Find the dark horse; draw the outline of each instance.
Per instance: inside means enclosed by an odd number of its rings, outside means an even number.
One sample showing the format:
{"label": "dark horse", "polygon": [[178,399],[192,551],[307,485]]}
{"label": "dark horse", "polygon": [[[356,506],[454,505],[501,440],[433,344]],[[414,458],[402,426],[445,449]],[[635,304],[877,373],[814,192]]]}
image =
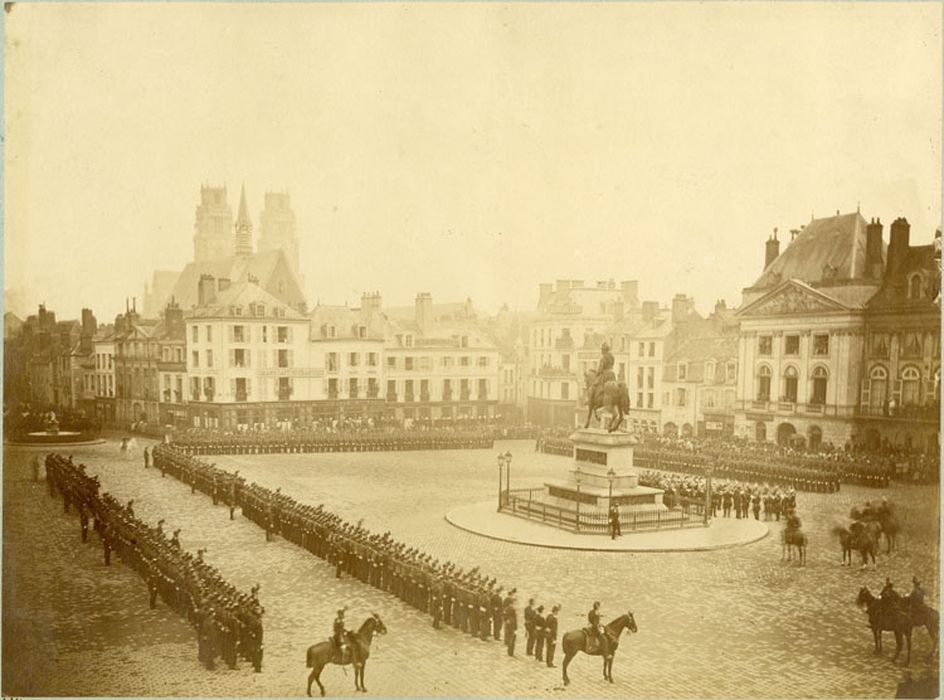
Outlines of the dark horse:
{"label": "dark horse", "polygon": [[[605,626],[604,631],[608,642],[609,654],[603,661],[603,674],[605,679],[612,683],[612,670],[613,658],[619,645],[619,639],[623,630],[627,628],[633,633],[637,632],[637,626],[632,611],[615,619]],[[562,646],[564,657],[562,668],[563,681],[565,685],[569,684],[567,669],[572,658],[580,651],[593,656],[602,656],[602,650],[599,645],[589,650],[588,643],[590,636],[586,629],[568,631],[562,638]]]}
{"label": "dark horse", "polygon": [[342,659],[338,657],[334,643],[330,640],[313,645],[307,649],[307,667],[313,669],[308,677],[307,694],[311,697],[311,686],[313,680],[318,683],[322,696],[325,696],[325,689],[320,680],[320,675],[324,667],[330,663],[342,665],[353,664],[355,673],[355,687],[357,691],[367,692],[364,683],[364,669],[370,653],[370,647],[374,633],[386,635],[387,629],[377,614],[367,618],[358,631],[353,634],[348,634],[348,648]]}
{"label": "dark horse", "polygon": [[[912,644],[911,640],[913,623],[911,618],[906,609],[901,606],[901,599],[896,595],[894,600],[884,601],[872,595],[867,587],[861,587],[856,602],[859,607],[866,607],[869,619],[869,625],[873,633],[875,648],[875,654],[880,654],[882,650],[882,631],[891,631],[895,634],[896,644],[896,650],[893,660],[897,659],[901,651],[903,637],[907,642],[907,658],[904,665],[910,665]],[[932,639],[937,635],[932,634]]]}
{"label": "dark horse", "polygon": [[781,534],[782,544],[782,559],[792,561],[794,557],[794,547],[797,551],[797,559],[798,565],[803,566],[806,562],[807,536],[799,529],[790,529],[788,528],[783,530]]}
{"label": "dark horse", "polygon": [[900,525],[898,519],[890,509],[879,511],[879,522],[881,529],[881,533],[884,534],[887,544],[887,553],[891,553],[894,548],[897,535],[900,530]]}
{"label": "dark horse", "polygon": [[843,563],[845,563],[848,554],[849,563],[852,564],[852,550],[858,551],[862,559],[862,569],[866,568],[870,559],[874,567],[876,563],[875,553],[878,548],[880,532],[880,525],[873,521],[855,521],[847,528],[838,526],[833,529],[833,533],[839,536],[843,554]]}
{"label": "dark horse", "polygon": [[[602,408],[608,411],[612,417],[606,427],[608,432],[613,432],[618,429],[624,417],[630,410],[629,392],[626,383],[610,379],[603,382],[602,386],[594,384],[597,374],[595,370],[588,370],[585,375],[585,384],[587,392],[588,415],[585,428],[589,427],[591,418],[598,418],[597,411]],[[611,371],[608,375],[613,376]]]}

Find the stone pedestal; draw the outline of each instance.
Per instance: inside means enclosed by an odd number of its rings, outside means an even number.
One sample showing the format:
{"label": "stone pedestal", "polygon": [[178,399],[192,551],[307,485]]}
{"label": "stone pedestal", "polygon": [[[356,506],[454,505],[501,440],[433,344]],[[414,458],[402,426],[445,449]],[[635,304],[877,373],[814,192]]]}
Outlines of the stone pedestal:
{"label": "stone pedestal", "polygon": [[578,501],[582,512],[608,513],[611,504],[617,505],[622,512],[666,510],[666,506],[662,503],[663,490],[638,485],[638,472],[633,465],[633,451],[637,440],[630,434],[619,432],[610,433],[599,429],[578,429],[570,438],[574,445],[574,462],[567,479],[545,482],[547,502],[564,507],[575,507]]}

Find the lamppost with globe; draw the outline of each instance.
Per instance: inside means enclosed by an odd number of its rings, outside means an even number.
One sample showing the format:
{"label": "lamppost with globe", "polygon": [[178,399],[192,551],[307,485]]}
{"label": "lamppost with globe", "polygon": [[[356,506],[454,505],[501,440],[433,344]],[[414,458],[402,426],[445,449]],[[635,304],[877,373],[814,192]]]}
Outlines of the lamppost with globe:
{"label": "lamppost with globe", "polygon": [[512,454],[507,450],[504,454],[506,469],[506,502],[510,501],[510,470],[512,459]]}

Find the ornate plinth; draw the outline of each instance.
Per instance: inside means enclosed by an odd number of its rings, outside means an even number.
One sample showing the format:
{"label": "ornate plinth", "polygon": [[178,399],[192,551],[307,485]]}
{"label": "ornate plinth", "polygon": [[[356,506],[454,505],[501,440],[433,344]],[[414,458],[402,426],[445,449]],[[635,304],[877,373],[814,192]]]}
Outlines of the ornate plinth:
{"label": "ornate plinth", "polygon": [[610,433],[597,429],[579,429],[570,438],[574,446],[574,462],[567,479],[545,482],[547,501],[559,507],[575,507],[579,501],[582,512],[608,514],[611,503],[618,506],[622,512],[667,510],[662,502],[663,490],[638,485],[638,472],[633,465],[633,453],[637,440],[630,434],[619,432]]}

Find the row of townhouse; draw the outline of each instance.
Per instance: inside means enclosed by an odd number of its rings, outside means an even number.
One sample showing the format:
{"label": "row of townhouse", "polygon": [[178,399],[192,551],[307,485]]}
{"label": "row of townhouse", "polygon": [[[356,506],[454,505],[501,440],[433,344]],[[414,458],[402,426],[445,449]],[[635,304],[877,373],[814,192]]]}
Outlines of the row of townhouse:
{"label": "row of townhouse", "polygon": [[114,395],[99,396],[101,415],[113,404],[116,422],[232,429],[265,425],[307,425],[350,418],[438,423],[498,417],[504,368],[500,351],[474,317],[443,317],[428,294],[419,294],[411,317],[384,312],[380,294],[364,294],[359,307],[317,305],[309,314],[283,302],[249,277],[234,284],[205,275],[201,277],[195,306],[186,313],[172,300],[159,320],[140,319],[133,309],[116,319],[114,331],[97,339],[95,355],[104,358],[95,373],[107,375],[113,366]]}

